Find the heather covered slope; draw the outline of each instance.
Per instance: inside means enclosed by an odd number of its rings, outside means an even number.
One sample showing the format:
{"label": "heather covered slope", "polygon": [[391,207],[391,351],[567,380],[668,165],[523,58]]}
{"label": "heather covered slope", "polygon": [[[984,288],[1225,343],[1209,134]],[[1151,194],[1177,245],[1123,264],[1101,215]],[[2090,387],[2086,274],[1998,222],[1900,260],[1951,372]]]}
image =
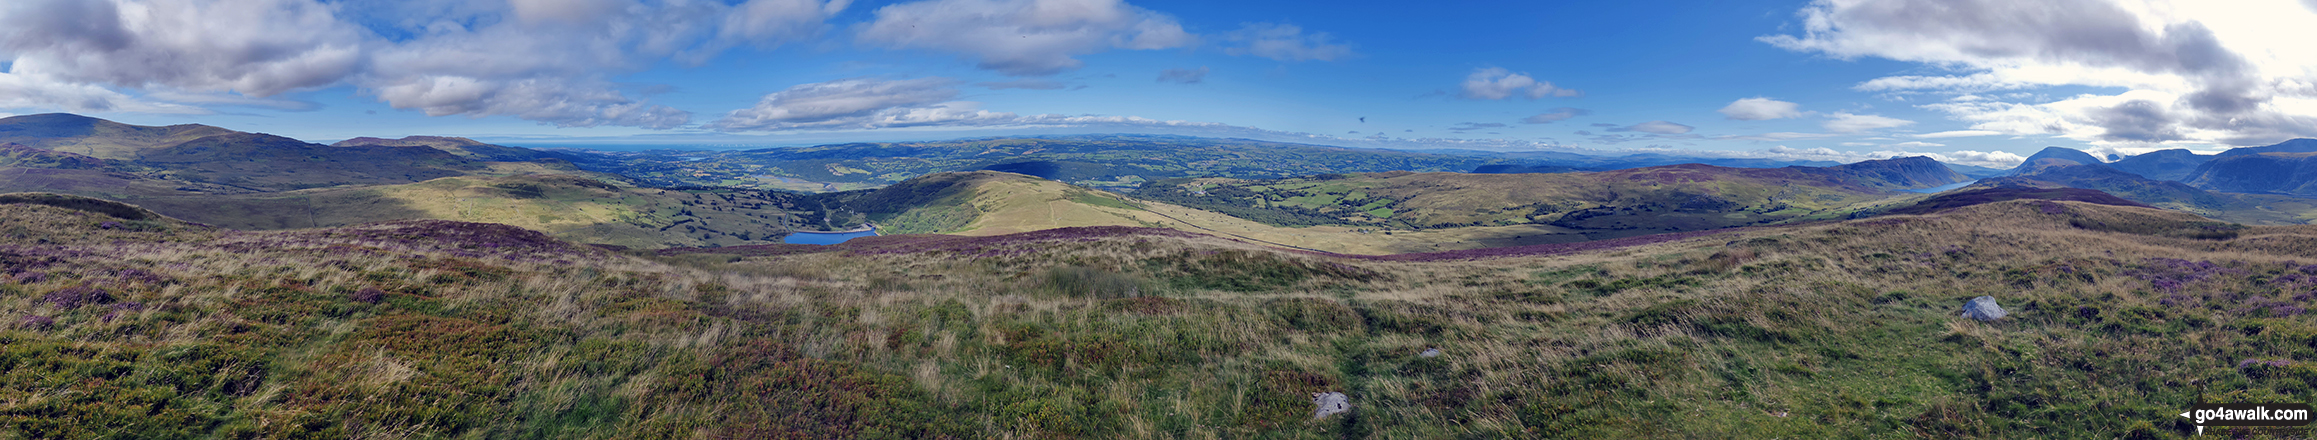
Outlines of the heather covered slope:
{"label": "heather covered slope", "polygon": [[[285,232],[234,232],[162,220],[136,221],[46,205],[0,205],[0,317],[0,436],[38,438],[278,437],[669,438],[1867,438],[2184,438],[2193,431],[2174,415],[2193,402],[2304,402],[2317,373],[2310,291],[2317,290],[2317,228],[2246,227],[2227,237],[2166,234],[2207,220],[2176,212],[2065,201],[2012,200],[1917,215],[1703,233],[1685,238],[1490,256],[1450,254],[1390,261],[1326,257],[1165,230],[1077,228],[992,237],[893,237],[883,245],[808,253],[639,255],[613,254],[504,226],[431,220]],[[2012,315],[1988,324],[1955,316],[1962,301],[1992,294]],[[1348,394],[1354,411],[1314,421],[1308,399],[1316,391]]]}

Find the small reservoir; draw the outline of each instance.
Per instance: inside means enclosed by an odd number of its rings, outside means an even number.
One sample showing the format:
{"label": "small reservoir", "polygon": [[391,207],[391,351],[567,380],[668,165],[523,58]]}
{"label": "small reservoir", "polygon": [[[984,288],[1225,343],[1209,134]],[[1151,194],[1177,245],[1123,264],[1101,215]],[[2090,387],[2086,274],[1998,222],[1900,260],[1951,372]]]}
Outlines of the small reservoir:
{"label": "small reservoir", "polygon": [[867,227],[846,231],[829,232],[813,231],[796,231],[784,237],[783,242],[790,244],[827,245],[839,244],[854,238],[880,235],[875,226],[871,225]]}

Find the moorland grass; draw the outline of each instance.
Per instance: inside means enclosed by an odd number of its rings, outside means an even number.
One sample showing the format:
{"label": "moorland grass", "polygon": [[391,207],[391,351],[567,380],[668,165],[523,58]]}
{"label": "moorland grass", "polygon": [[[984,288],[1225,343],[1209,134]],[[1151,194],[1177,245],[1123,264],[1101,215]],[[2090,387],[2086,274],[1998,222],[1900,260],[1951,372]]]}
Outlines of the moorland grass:
{"label": "moorland grass", "polygon": [[[2166,211],[2066,202],[2011,201],[1910,216],[1733,231],[1574,252],[1406,261],[1348,259],[1282,251],[1192,234],[1080,234],[1067,231],[888,252],[865,248],[763,255],[614,253],[471,224],[416,221],[355,229],[246,233],[175,224],[135,230],[98,228],[107,216],[43,206],[0,205],[0,246],[9,281],[0,285],[0,435],[34,438],[333,437],[400,438],[2175,438],[2194,432],[2175,415],[2192,402],[2310,402],[2317,361],[2317,327],[2306,312],[2317,281],[2317,229],[2249,226],[2230,238],[2178,233],[2207,220]],[[1986,324],[1956,316],[1964,299],[1992,295],[2013,314]],[[1313,420],[1310,392],[1347,393],[1352,412]]]}

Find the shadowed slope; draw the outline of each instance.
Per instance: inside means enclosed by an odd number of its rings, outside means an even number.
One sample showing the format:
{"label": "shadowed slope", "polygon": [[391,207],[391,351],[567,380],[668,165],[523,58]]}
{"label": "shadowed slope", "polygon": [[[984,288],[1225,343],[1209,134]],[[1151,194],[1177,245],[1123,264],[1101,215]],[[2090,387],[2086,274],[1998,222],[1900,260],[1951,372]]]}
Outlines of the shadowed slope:
{"label": "shadowed slope", "polygon": [[0,118],[0,143],[18,143],[35,148],[65,152],[112,160],[134,160],[146,151],[209,136],[236,133],[222,128],[191,124],[158,127],[138,126],[72,114],[52,113]]}
{"label": "shadowed slope", "polygon": [[2154,180],[2185,181],[2203,165],[2217,157],[2212,155],[2201,155],[2185,149],[2168,149],[2131,156],[2107,165]]}
{"label": "shadowed slope", "polygon": [[2286,194],[2302,196],[2317,196],[2317,152],[2271,152],[2266,153],[2225,155],[2211,160],[2187,175],[2182,181],[2201,188],[2218,191]]}

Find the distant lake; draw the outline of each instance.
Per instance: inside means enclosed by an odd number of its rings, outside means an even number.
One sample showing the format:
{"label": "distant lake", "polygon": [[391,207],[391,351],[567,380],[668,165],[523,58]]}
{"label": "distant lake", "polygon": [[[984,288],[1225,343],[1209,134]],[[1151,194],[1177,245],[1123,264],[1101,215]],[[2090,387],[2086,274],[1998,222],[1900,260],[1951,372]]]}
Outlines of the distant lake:
{"label": "distant lake", "polygon": [[802,231],[794,232],[784,238],[784,243],[793,244],[826,245],[838,244],[854,238],[880,235],[874,227],[864,230],[837,232],[820,232]]}
{"label": "distant lake", "polygon": [[1927,188],[1902,190],[1906,192],[1930,194],[1934,193],[1938,193],[1965,187],[1977,182],[1976,180],[1969,181],[1934,187]]}

